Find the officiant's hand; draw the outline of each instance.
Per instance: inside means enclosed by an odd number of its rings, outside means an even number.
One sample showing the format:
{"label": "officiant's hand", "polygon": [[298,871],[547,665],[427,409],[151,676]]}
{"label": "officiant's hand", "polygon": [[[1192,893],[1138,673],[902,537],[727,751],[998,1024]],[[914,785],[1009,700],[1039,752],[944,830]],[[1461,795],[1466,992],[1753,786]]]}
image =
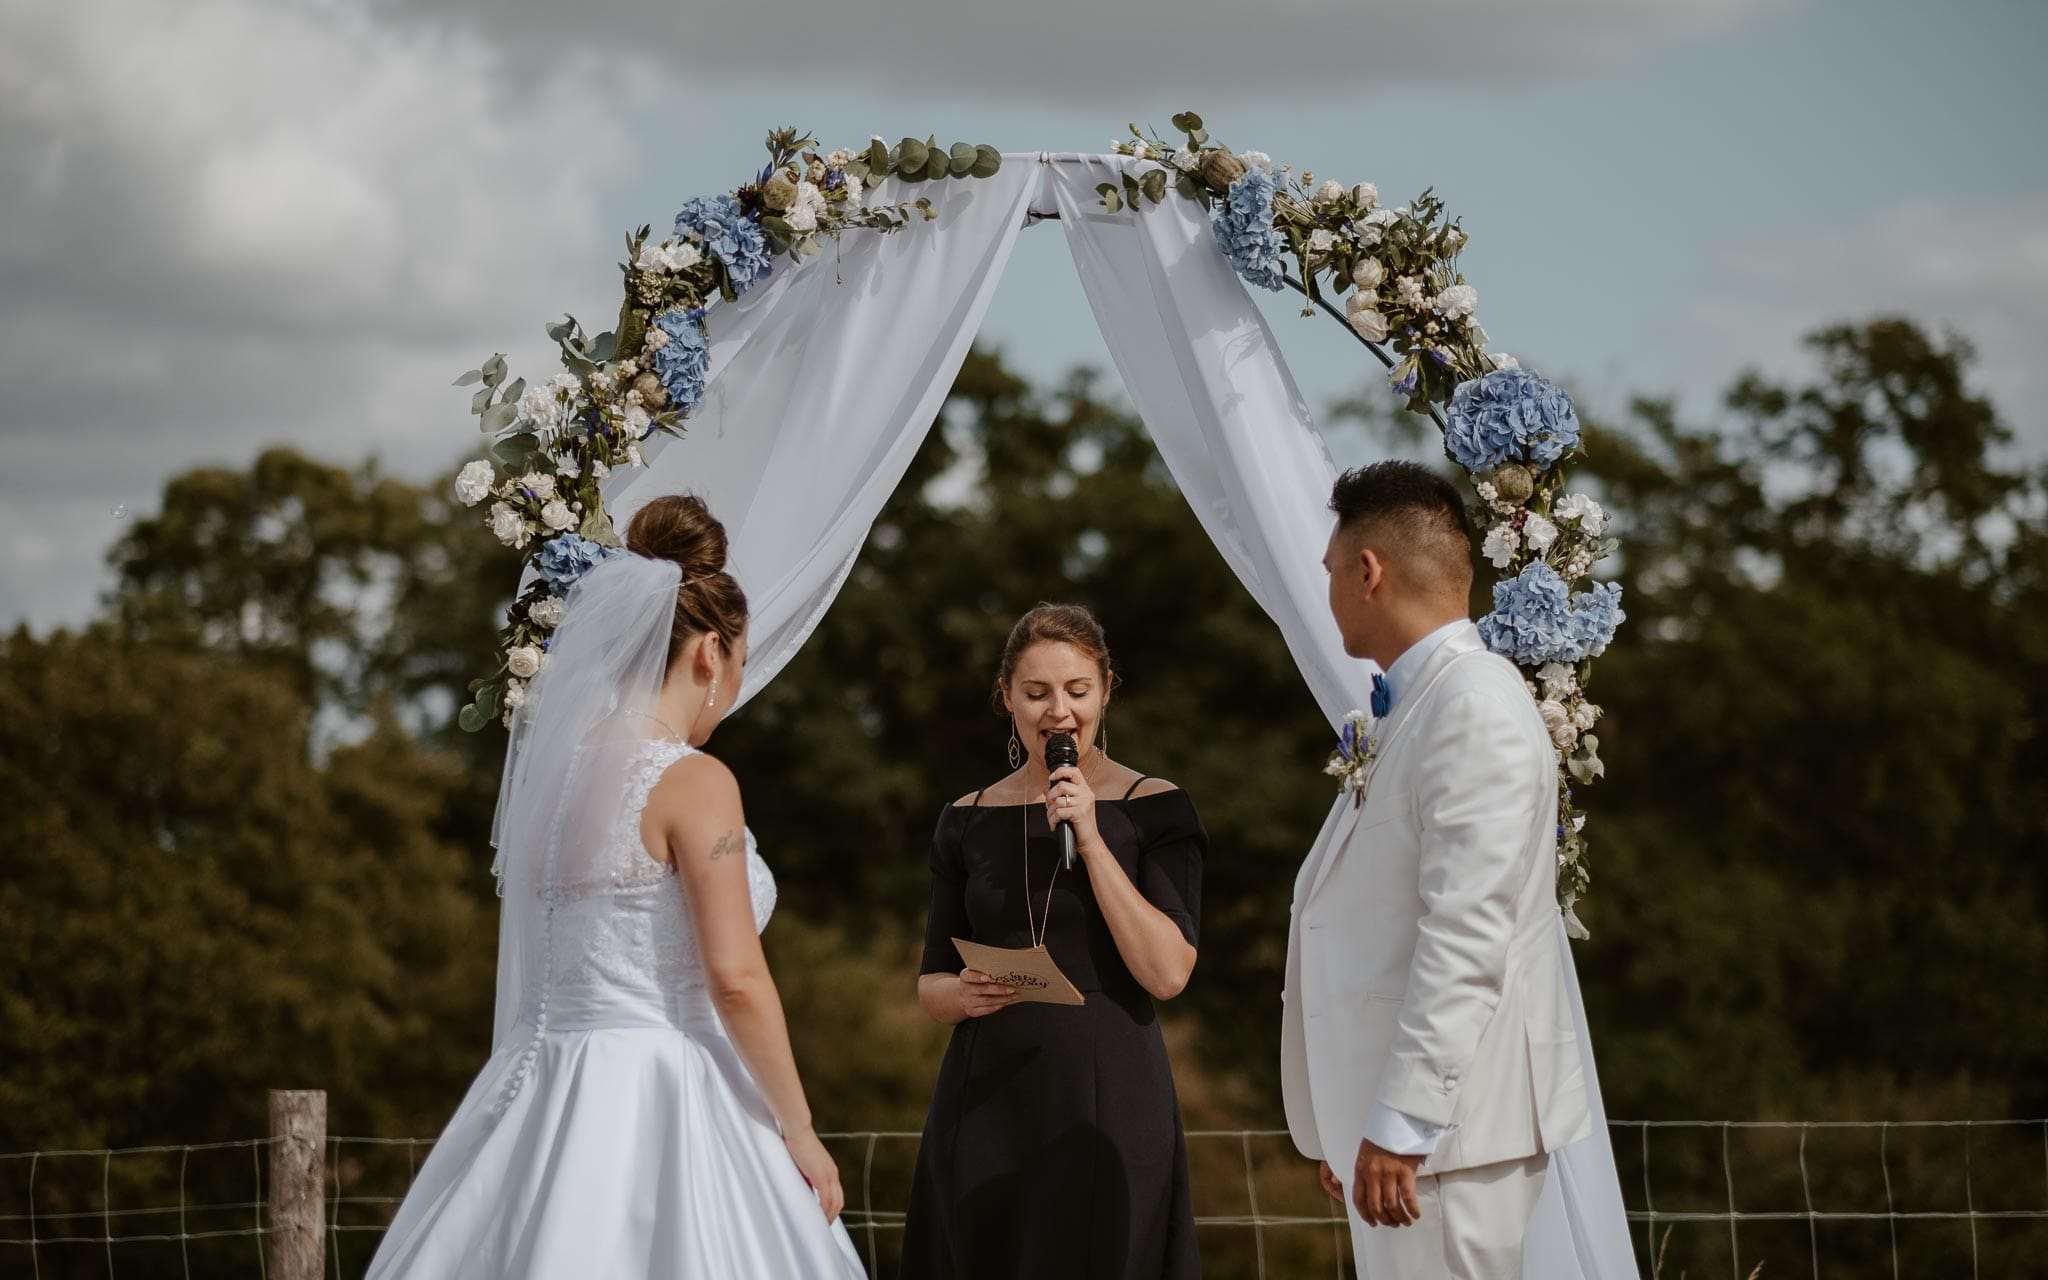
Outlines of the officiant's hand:
{"label": "officiant's hand", "polygon": [[1078,767],[1068,766],[1052,773],[1046,800],[1049,824],[1067,821],[1073,825],[1078,850],[1083,852],[1100,845],[1096,816],[1096,796]]}
{"label": "officiant's hand", "polygon": [[1368,1140],[1362,1140],[1355,1167],[1353,1199],[1361,1215],[1370,1226],[1406,1226],[1420,1219],[1420,1210],[1416,1192],[1416,1171],[1426,1157],[1419,1155],[1403,1155],[1387,1151]]}
{"label": "officiant's hand", "polygon": [[971,968],[960,971],[960,1005],[967,1017],[982,1017],[1008,1007],[1016,1001],[1017,989],[994,981],[987,973]]}

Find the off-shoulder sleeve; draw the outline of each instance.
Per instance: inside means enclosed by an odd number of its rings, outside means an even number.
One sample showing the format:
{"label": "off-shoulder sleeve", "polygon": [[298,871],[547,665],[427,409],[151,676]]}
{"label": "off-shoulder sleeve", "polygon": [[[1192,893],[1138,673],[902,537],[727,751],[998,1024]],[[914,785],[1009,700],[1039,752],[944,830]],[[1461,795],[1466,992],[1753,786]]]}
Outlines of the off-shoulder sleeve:
{"label": "off-shoulder sleeve", "polygon": [[1142,845],[1138,864],[1137,887],[1148,901],[1177,924],[1190,944],[1199,946],[1202,866],[1207,846],[1207,833],[1190,798],[1184,790],[1177,789],[1131,800],[1128,807],[1141,832]]}
{"label": "off-shoulder sleeve", "polygon": [[965,871],[961,843],[962,811],[955,805],[942,810],[934,833],[929,854],[932,882],[925,943],[919,974],[958,973],[963,964],[952,938],[972,936],[965,901]]}

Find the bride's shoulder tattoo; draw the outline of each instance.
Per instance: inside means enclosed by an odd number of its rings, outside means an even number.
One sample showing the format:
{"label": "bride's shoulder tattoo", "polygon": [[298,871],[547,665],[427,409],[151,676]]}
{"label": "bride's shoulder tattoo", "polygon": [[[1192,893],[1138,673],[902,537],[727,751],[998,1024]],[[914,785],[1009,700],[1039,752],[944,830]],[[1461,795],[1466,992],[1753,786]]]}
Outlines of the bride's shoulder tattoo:
{"label": "bride's shoulder tattoo", "polygon": [[744,850],[744,839],[741,833],[733,831],[719,835],[710,852],[710,859],[715,861]]}

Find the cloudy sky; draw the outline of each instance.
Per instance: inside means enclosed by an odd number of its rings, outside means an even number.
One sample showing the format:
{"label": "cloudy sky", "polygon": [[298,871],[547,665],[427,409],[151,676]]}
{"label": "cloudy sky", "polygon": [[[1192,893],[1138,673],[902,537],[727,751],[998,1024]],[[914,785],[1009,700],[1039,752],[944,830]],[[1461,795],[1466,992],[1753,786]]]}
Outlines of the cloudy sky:
{"label": "cloudy sky", "polygon": [[[105,586],[104,548],[180,468],[243,461],[275,440],[423,477],[453,463],[475,440],[451,375],[499,349],[523,372],[546,372],[541,324],[565,310],[601,322],[617,305],[615,263],[626,228],[666,221],[681,198],[733,186],[758,164],[760,136],[777,123],[812,129],[829,145],[931,133],[1020,150],[1100,150],[1125,127],[1199,109],[1221,140],[1403,199],[1433,185],[1474,236],[1464,260],[1494,342],[1604,405],[1637,391],[1672,391],[1700,402],[1745,364],[1796,373],[1798,334],[1821,322],[1898,311],[1969,336],[1983,355],[1979,375],[2037,459],[2048,454],[2048,152],[2039,135],[2048,114],[2048,4],[2024,0],[1444,0],[1428,5],[1367,0],[1042,0],[998,7],[954,0],[578,0],[0,0],[0,625],[78,622]],[[983,334],[1034,375],[1106,361],[1056,229],[1024,235]],[[1305,389],[1321,405],[1361,382],[1361,353],[1326,319],[1300,320],[1284,298],[1270,309]]]}

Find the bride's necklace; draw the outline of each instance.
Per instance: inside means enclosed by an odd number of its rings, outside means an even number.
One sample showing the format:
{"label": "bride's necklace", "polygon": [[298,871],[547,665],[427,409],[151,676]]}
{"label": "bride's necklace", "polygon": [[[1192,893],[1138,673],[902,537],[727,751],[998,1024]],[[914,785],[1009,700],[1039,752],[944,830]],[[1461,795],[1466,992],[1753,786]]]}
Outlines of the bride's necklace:
{"label": "bride's necklace", "polygon": [[647,712],[635,710],[628,710],[626,714],[649,720],[663,728],[674,739],[678,741],[686,741],[683,735],[664,720],[659,717]]}

